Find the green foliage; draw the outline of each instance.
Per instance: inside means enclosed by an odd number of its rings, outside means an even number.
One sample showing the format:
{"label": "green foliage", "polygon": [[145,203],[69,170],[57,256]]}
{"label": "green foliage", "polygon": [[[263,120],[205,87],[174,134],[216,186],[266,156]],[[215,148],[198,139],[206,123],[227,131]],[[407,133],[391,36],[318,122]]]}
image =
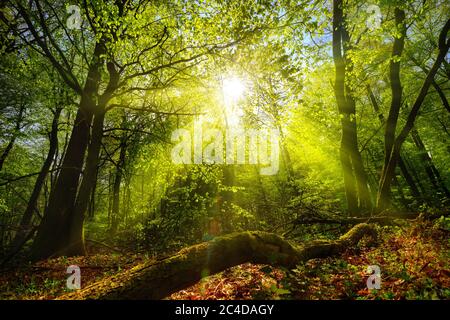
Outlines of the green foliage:
{"label": "green foliage", "polygon": [[[246,230],[274,231],[296,240],[330,239],[345,228],[331,225],[295,225],[298,221],[316,218],[340,219],[348,216],[340,152],[348,142],[342,140],[343,117],[336,105],[336,70],[331,49],[332,1],[215,1],[129,1],[122,7],[119,2],[97,0],[73,2],[83,8],[81,29],[67,29],[67,3],[36,1],[23,9],[28,19],[17,9],[24,1],[13,1],[2,6],[0,28],[0,151],[4,161],[0,170],[0,257],[8,251],[17,232],[49,147],[49,133],[56,108],[63,109],[58,124],[57,151],[39,194],[29,228],[40,225],[70,146],[79,146],[77,137],[92,142],[92,123],[80,131],[74,130],[82,97],[91,99],[93,111],[104,101],[105,117],[94,185],[84,217],[84,233],[87,239],[101,241],[108,245],[155,254],[165,254],[191,244],[209,240],[221,234]],[[438,35],[450,13],[450,4],[445,1],[376,1],[383,19],[377,28],[369,28],[366,3],[344,0],[345,27],[349,30],[350,45],[346,49],[345,89],[355,99],[355,112],[348,117],[356,132],[356,143],[368,181],[371,199],[375,204],[385,157],[386,135],[384,121],[388,117],[392,100],[390,65],[399,61],[403,96],[395,136],[404,124],[436,56]],[[398,167],[391,190],[392,207],[401,211],[425,212],[422,217],[443,214],[430,228],[417,228],[424,236],[450,230],[448,190],[450,186],[448,100],[450,69],[448,59],[440,66],[414,124],[417,136],[408,136],[401,147],[401,157],[412,180]],[[397,240],[406,237],[401,228],[379,229],[392,243],[383,240],[391,250],[371,251],[364,242],[354,250],[366,251],[364,263],[382,260],[388,274],[411,287],[406,293],[393,290],[361,293],[363,263],[354,263],[345,258],[329,260],[321,265],[310,264],[298,267],[291,282],[271,284],[254,295],[261,298],[320,297],[329,294],[312,283],[340,283],[339,298],[425,298],[448,297],[448,291],[406,264],[407,253],[397,251]],[[202,120],[201,129],[234,130],[225,117],[230,108],[244,129],[276,129],[279,133],[279,171],[273,176],[261,175],[261,164],[230,165],[218,164],[175,165],[171,159],[172,133],[179,128],[194,134],[194,121]],[[406,12],[407,37],[402,55],[392,55],[393,42],[401,36],[401,26],[395,25],[395,7]],[[239,78],[244,85],[242,96],[230,106],[222,86],[228,78]],[[70,181],[83,181],[87,171],[88,153],[79,149],[81,165]],[[38,294],[34,280],[17,289],[24,294]],[[49,278],[42,285],[50,291],[60,285]],[[94,88],[85,85],[93,79],[91,66],[98,65]],[[80,193],[79,185],[66,192],[73,192],[73,206]],[[430,248],[429,244],[419,241],[416,250]],[[34,39],[33,26],[45,42]],[[120,77],[118,83],[112,86],[114,76]],[[211,141],[202,141],[202,148]]]}

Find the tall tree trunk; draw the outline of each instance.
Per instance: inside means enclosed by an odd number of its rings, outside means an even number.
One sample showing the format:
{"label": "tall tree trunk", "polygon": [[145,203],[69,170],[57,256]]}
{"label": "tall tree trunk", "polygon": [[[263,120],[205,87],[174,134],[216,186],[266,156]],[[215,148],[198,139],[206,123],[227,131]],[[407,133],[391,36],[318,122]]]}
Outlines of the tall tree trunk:
{"label": "tall tree trunk", "polygon": [[100,57],[104,52],[104,45],[97,43],[91,63],[75,120],[68,146],[63,160],[62,167],[55,184],[54,191],[50,193],[49,203],[42,220],[32,247],[32,259],[37,259],[46,258],[64,251],[69,241],[68,226],[70,226],[70,222],[71,211],[73,211],[78,188],[79,180],[83,167],[86,150],[89,142],[90,126],[96,106],[96,99],[100,78],[100,69],[103,63]]}
{"label": "tall tree trunk", "polygon": [[[405,16],[405,12],[398,8],[394,8],[396,31],[399,31],[399,36],[395,36],[389,67],[390,75],[390,83],[392,95],[391,104],[385,126],[384,140],[385,144],[384,151],[385,155],[391,154],[396,134],[396,129],[402,101],[402,87],[400,77],[400,63],[404,47],[406,33]],[[386,167],[388,159],[386,156],[384,166]]]}
{"label": "tall tree trunk", "polygon": [[113,184],[113,176],[112,169],[110,169],[108,173],[108,230],[111,226],[112,220],[112,204],[113,194],[112,190]]}
{"label": "tall tree trunk", "polygon": [[88,209],[88,218],[92,220],[92,218],[93,220],[95,215],[95,211],[96,201],[95,203],[96,197],[97,179],[99,169],[98,166],[95,174],[94,185],[91,192]]}
{"label": "tall tree trunk", "polygon": [[[406,34],[405,13],[402,9],[396,8],[394,9],[396,32],[398,31],[399,36],[395,36],[389,67],[390,73],[390,83],[392,95],[390,107],[385,127],[384,140],[384,162],[382,172],[382,176],[388,166],[394,145],[396,134],[396,129],[402,101],[402,89],[400,77],[400,62],[403,51]],[[383,209],[389,206],[390,202],[390,185],[380,183],[379,190],[383,190],[379,194],[380,198],[377,200],[379,209]],[[388,178],[391,182],[395,173],[395,169],[393,169]],[[396,157],[398,161],[399,155],[397,155]]]}
{"label": "tall tree trunk", "polygon": [[335,82],[334,89],[339,112],[341,117],[342,134],[340,148],[340,158],[344,176],[344,184],[349,214],[354,215],[363,212],[367,212],[371,210],[371,198],[367,179],[357,141],[357,131],[355,117],[355,102],[352,96],[352,90],[346,82],[346,70],[347,64],[350,70],[352,66],[348,54],[351,46],[349,36],[344,25],[343,5],[342,0],[333,0],[333,56],[335,67]]}
{"label": "tall tree trunk", "polygon": [[97,168],[99,161],[100,152],[103,135],[103,128],[106,110],[106,106],[112,94],[116,88],[119,80],[119,75],[113,63],[108,62],[107,67],[110,77],[109,82],[103,94],[98,97],[98,103],[96,107],[93,123],[91,138],[88,149],[88,153],[83,177],[75,202],[74,208],[69,211],[67,228],[67,238],[65,247],[63,249],[62,254],[69,255],[84,255],[85,251],[83,227],[87,209],[89,204],[89,199],[95,184]]}
{"label": "tall tree trunk", "polygon": [[[358,142],[356,118],[356,105],[351,86],[346,82],[347,75],[344,74],[345,94],[347,105],[350,112],[351,137],[349,148],[350,146],[350,151],[351,159],[356,180],[359,204],[359,213],[368,214],[372,209],[372,204],[371,193],[369,189],[368,178],[364,168],[362,157],[358,146]],[[344,71],[348,70],[348,74],[351,74],[353,70],[353,63],[349,54],[352,47],[349,34],[345,24],[345,17],[341,28],[342,44],[344,55],[344,61],[345,67]]]}
{"label": "tall tree trunk", "polygon": [[58,123],[62,108],[57,107],[54,114],[51,126],[51,131],[49,137],[49,149],[47,155],[40,172],[35,182],[34,187],[19,225],[19,230],[16,234],[14,239],[12,242],[12,252],[15,252],[19,250],[18,246],[22,244],[28,233],[31,229],[30,225],[37,203],[43,185],[55,156],[58,143]]}
{"label": "tall tree trunk", "polygon": [[72,210],[77,192],[79,176],[81,172],[89,134],[89,127],[92,116],[92,112],[79,108],[77,115],[60,173],[54,187],[54,191],[50,193],[49,203],[42,220],[32,247],[32,258],[37,259],[49,257],[64,248],[68,222],[69,211]]}
{"label": "tall tree trunk", "polygon": [[117,163],[115,177],[114,176],[113,194],[112,213],[111,234],[115,234],[117,231],[121,216],[120,211],[120,188],[122,180],[123,175],[123,171],[125,163],[127,146],[126,141],[126,135],[121,142],[120,150],[119,159]]}
{"label": "tall tree trunk", "polygon": [[353,172],[349,150],[347,146],[349,139],[349,134],[348,130],[349,126],[350,118],[349,112],[347,106],[345,94],[345,64],[342,55],[342,33],[343,15],[342,0],[333,0],[333,57],[336,71],[335,72],[335,82],[334,89],[338,107],[341,117],[341,123],[342,131],[340,147],[340,159],[344,177],[344,185],[347,202],[347,206],[349,214],[354,214],[357,212],[358,202],[356,191],[356,180]]}
{"label": "tall tree trunk", "polygon": [[105,113],[102,109],[94,117],[90,142],[88,148],[88,152],[82,180],[75,203],[74,208],[69,213],[69,222],[66,227],[69,236],[65,247],[61,254],[68,255],[81,255],[85,254],[85,250],[83,230],[83,225],[86,212],[89,202],[89,198],[95,182],[97,168],[103,134],[103,128]]}
{"label": "tall tree trunk", "polygon": [[364,168],[362,157],[358,147],[356,120],[354,119],[352,122],[352,145],[351,158],[353,167],[355,174],[356,179],[359,202],[359,207],[358,209],[360,214],[366,215],[370,213],[372,209],[371,193],[369,189],[368,178]]}
{"label": "tall tree trunk", "polygon": [[130,186],[131,182],[131,177],[127,176],[125,180],[125,185],[124,204],[124,225],[126,229],[128,226],[129,215],[130,211],[131,201],[131,190]]}
{"label": "tall tree trunk", "polygon": [[[402,175],[410,188],[412,194],[415,198],[419,198],[420,197],[420,193],[418,189],[414,180],[408,170],[401,156],[399,158],[399,165]],[[377,101],[371,89],[370,85],[367,85],[368,95],[369,93],[369,98],[376,114],[377,114],[381,124],[385,124],[385,119],[383,114],[380,109]]]}
{"label": "tall tree trunk", "polygon": [[397,138],[395,139],[392,150],[390,154],[385,154],[386,159],[381,178],[377,198],[377,208],[380,211],[386,208],[389,202],[390,191],[390,187],[400,153],[401,148],[403,143],[406,139],[413,127],[420,108],[426,96],[436,74],[440,66],[444,60],[450,47],[450,40],[447,40],[447,34],[450,29],[450,18],[441,31],[439,38],[439,52],[435,61],[429,72],[413,105],[408,116],[406,123]]}
{"label": "tall tree trunk", "polygon": [[[351,163],[351,159],[344,142],[345,138],[345,134],[342,134],[340,149],[340,160],[343,171],[344,181],[344,187],[346,196],[348,213],[351,215],[354,215],[358,213],[358,202],[356,185],[356,181]],[[344,128],[344,125],[341,126]]]}

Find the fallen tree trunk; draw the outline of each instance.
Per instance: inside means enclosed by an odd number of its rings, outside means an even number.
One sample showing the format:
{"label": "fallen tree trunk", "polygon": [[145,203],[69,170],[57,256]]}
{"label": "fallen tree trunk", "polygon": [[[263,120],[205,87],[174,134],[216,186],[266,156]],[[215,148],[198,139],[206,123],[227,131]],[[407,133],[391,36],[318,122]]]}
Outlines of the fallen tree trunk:
{"label": "fallen tree trunk", "polygon": [[391,216],[387,216],[369,217],[371,218],[363,217],[352,217],[335,219],[329,218],[309,218],[303,219],[301,218],[293,221],[292,224],[297,225],[322,224],[331,224],[350,225],[354,225],[362,223],[377,223],[382,225],[386,225],[393,224],[395,220],[402,219],[416,219],[418,216],[418,214],[411,214],[413,215]]}
{"label": "fallen tree trunk", "polygon": [[362,223],[376,223],[382,225],[390,225],[395,224],[395,220],[413,220],[421,217],[426,220],[432,220],[440,218],[442,216],[449,216],[449,212],[443,212],[435,214],[413,213],[406,212],[402,213],[397,213],[390,215],[379,216],[369,217],[354,217],[340,218],[332,219],[334,218],[311,217],[304,218],[302,217],[292,221],[291,224],[296,225],[323,224],[331,224],[350,225],[354,225]]}
{"label": "fallen tree trunk", "polygon": [[213,240],[186,248],[174,255],[156,262],[146,263],[102,280],[89,286],[84,289],[59,297],[59,299],[161,299],[173,293],[196,283],[203,277],[217,273],[229,268],[246,262],[267,264],[292,268],[302,261],[333,255],[343,251],[347,247],[356,244],[362,237],[368,236],[375,240],[376,236],[374,228],[368,224],[358,224],[337,240],[332,241],[324,240],[313,241],[302,245],[295,245],[272,233],[257,231],[240,232],[218,237]]}

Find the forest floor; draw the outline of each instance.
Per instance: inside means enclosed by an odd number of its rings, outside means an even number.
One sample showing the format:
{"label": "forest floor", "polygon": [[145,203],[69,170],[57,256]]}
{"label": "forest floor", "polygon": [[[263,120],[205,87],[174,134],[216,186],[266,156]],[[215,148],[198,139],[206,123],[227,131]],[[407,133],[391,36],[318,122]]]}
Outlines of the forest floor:
{"label": "forest floor", "polygon": [[[191,287],[173,294],[166,299],[450,299],[450,242],[448,220],[441,220],[433,223],[427,222],[402,224],[402,226],[377,227],[380,235],[378,245],[373,247],[369,246],[363,242],[338,256],[311,260],[290,271],[263,265],[245,264],[228,269],[221,273],[208,277]],[[83,257],[49,259],[35,264],[28,264],[18,268],[0,271],[0,299],[52,299],[68,291],[66,287],[66,268],[70,265],[78,265],[81,270],[81,286],[86,286],[104,277],[132,267],[153,258],[144,255],[107,253],[97,253]],[[381,288],[368,290],[366,283],[368,276],[367,269],[368,265],[378,265],[381,270]]]}

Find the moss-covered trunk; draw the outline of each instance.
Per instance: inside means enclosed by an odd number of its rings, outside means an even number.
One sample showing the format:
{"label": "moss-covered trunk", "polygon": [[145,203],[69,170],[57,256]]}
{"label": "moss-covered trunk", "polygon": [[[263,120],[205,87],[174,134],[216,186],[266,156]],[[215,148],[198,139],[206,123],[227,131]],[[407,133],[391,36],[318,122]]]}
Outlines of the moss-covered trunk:
{"label": "moss-covered trunk", "polygon": [[217,273],[229,268],[246,262],[267,264],[292,268],[302,261],[306,261],[313,258],[324,257],[342,252],[345,248],[356,243],[365,235],[375,238],[375,232],[372,226],[368,224],[358,224],[336,241],[314,241],[301,245],[294,245],[276,234],[258,231],[240,232],[218,237],[211,241],[192,246],[182,250],[172,256],[156,262],[142,264],[131,269],[102,280],[79,291],[64,295],[59,299],[161,299],[173,293],[196,283],[203,277]]}

